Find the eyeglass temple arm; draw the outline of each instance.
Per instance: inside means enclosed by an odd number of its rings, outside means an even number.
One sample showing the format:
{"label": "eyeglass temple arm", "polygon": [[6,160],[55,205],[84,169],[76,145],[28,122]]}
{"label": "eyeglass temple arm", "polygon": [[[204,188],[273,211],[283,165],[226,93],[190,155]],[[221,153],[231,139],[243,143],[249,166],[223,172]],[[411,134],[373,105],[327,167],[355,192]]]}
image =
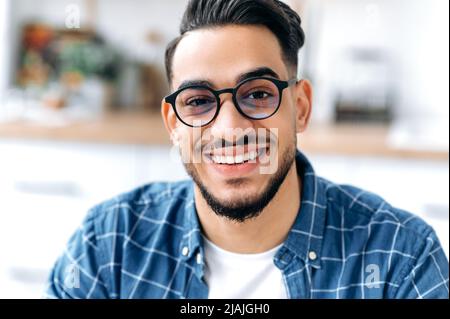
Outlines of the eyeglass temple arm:
{"label": "eyeglass temple arm", "polygon": [[290,86],[294,84],[296,84],[302,80],[297,79],[297,77],[296,77],[294,78],[293,78],[287,81],[289,87]]}

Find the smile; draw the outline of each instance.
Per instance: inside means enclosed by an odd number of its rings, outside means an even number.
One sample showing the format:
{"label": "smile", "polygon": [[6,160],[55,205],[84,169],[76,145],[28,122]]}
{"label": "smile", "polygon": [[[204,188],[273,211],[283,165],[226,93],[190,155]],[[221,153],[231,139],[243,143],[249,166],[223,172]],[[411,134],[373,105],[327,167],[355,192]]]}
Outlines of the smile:
{"label": "smile", "polygon": [[[250,162],[254,162],[260,157],[264,155],[268,151],[268,147],[263,146],[254,147],[249,148],[247,147],[245,151],[242,147],[239,149],[233,149],[232,152],[228,150],[225,152],[224,150],[218,151],[216,150],[212,153],[206,155],[214,164],[225,165],[231,165],[244,164]],[[229,155],[233,153],[235,155]]]}

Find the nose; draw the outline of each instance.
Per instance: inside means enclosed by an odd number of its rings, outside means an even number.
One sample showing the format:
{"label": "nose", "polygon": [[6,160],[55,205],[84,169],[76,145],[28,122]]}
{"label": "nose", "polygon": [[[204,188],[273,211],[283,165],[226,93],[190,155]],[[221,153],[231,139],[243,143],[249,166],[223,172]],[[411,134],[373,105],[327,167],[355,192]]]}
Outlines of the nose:
{"label": "nose", "polygon": [[245,129],[253,127],[252,121],[244,116],[240,113],[235,105],[231,94],[226,93],[221,95],[221,103],[219,113],[216,118],[211,127],[213,135],[218,136],[224,136],[228,130],[236,128]]}

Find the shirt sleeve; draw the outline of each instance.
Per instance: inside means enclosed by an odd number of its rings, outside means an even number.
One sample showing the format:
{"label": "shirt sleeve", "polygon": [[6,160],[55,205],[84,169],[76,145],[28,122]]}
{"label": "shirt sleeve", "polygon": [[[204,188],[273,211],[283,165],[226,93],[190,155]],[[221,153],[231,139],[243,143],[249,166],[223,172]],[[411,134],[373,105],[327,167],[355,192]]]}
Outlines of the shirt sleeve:
{"label": "shirt sleeve", "polygon": [[426,237],[426,241],[422,246],[414,263],[408,270],[406,276],[397,290],[395,298],[408,299],[449,299],[449,266],[447,258],[435,233],[433,231]]}
{"label": "shirt sleeve", "polygon": [[78,230],[73,235],[70,239],[63,254],[59,258],[51,271],[48,281],[48,287],[44,295],[45,298],[58,299],[99,299],[108,298],[108,291],[107,286],[102,278],[102,270],[107,266],[101,266],[101,250],[98,245],[94,220],[95,212],[92,209]]}

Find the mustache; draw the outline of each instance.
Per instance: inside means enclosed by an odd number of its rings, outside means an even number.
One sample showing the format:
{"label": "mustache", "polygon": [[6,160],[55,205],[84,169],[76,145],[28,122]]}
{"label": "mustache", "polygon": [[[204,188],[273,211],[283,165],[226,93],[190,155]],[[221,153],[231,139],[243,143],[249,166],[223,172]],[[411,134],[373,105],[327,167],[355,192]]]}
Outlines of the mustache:
{"label": "mustache", "polygon": [[253,145],[264,144],[268,146],[274,145],[277,141],[277,137],[270,132],[271,131],[266,131],[266,133],[260,135],[252,133],[243,135],[231,141],[225,138],[221,137],[214,138],[214,137],[206,141],[202,141],[202,139],[199,139],[196,144],[194,150],[197,151],[204,152],[211,151],[215,149],[224,149],[234,147]]}

